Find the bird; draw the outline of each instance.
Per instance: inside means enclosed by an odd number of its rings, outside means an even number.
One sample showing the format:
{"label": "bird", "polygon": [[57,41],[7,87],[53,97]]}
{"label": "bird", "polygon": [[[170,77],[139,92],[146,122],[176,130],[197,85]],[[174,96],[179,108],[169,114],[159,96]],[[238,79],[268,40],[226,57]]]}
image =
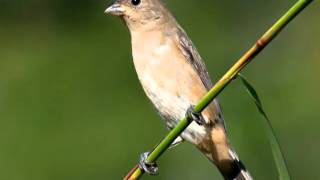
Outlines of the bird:
{"label": "bird", "polygon": [[[164,121],[169,129],[173,129],[186,114],[186,112],[190,112],[197,116],[192,110],[193,105],[197,103],[210,89],[213,85],[205,64],[197,50],[185,31],[170,12],[165,4],[162,0],[116,0],[104,11],[107,14],[120,17],[126,24],[130,32],[133,62],[139,80],[145,93],[155,107],[157,111]],[[200,120],[192,122],[180,136],[173,142],[172,146],[178,145],[184,141],[190,142],[198,149],[217,167],[224,179],[229,180],[251,180],[251,176],[230,145],[227,134],[225,124],[219,103],[216,98],[199,116]]]}

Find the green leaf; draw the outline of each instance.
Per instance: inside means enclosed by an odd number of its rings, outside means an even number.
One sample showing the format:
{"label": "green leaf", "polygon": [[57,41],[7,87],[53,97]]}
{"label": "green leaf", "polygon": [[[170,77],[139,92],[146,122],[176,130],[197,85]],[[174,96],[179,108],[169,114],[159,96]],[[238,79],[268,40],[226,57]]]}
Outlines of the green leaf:
{"label": "green leaf", "polygon": [[247,91],[252,98],[260,113],[264,118],[263,122],[265,126],[266,131],[270,144],[275,163],[279,174],[279,179],[282,180],[290,180],[290,175],[287,167],[286,162],[281,149],[280,144],[279,144],[276,136],[270,121],[267,115],[264,110],[260,99],[255,89],[254,88],[247,80],[243,75],[239,73],[238,76],[241,80]]}

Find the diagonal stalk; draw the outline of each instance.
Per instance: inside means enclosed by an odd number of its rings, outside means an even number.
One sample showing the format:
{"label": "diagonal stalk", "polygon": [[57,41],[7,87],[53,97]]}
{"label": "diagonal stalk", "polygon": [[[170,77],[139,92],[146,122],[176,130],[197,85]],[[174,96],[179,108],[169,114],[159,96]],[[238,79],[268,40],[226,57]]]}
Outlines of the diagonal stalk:
{"label": "diagonal stalk", "polygon": [[[218,96],[221,91],[235,78],[240,71],[270,43],[286,26],[286,25],[308,6],[313,0],[299,0],[296,4],[271,27],[251,48],[243,55],[211,89],[195,106],[194,110],[200,113],[212,102],[214,98]],[[150,154],[147,159],[147,162],[151,163],[156,161],[169,147],[174,141],[188,126],[192,122],[190,118],[184,117],[178,124],[160,143]],[[124,179],[125,180],[132,180],[139,179],[144,173],[142,169],[141,170],[138,165],[134,167]]]}

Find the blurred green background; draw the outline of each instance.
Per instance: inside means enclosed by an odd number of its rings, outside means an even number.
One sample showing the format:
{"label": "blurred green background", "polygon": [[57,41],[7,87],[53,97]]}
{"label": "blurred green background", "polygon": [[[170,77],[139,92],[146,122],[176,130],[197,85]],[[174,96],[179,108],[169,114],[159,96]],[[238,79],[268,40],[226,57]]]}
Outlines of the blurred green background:
{"label": "blurred green background", "polygon": [[[130,40],[127,28],[118,18],[105,16],[103,12],[111,1],[69,0],[0,0],[0,179],[7,180],[92,180],[121,179],[137,161],[139,153],[146,151],[152,147],[168,132],[144,94],[136,76],[131,59]],[[320,63],[319,58],[320,46],[319,1],[315,1],[244,71],[245,75],[255,86],[260,94],[286,156],[293,179],[319,179],[320,145],[319,137],[320,97]],[[198,1],[166,0],[167,4],[194,42],[205,61],[212,77],[216,81],[253,43],[261,34],[296,1],[290,0],[272,0],[214,1],[206,0]],[[239,81],[230,85],[220,96],[231,142],[255,179],[277,179],[277,173],[259,114]],[[160,168],[160,176],[156,177],[145,176],[144,179],[156,180],[165,179],[222,179],[216,169],[194,148],[190,144],[186,143],[164,154],[159,162]]]}

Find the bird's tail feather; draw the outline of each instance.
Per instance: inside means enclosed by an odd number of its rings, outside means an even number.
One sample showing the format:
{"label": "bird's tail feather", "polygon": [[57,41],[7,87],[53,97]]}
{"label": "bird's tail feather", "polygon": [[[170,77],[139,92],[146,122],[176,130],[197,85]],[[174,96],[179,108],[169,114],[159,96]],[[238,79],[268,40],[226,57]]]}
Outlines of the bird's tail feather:
{"label": "bird's tail feather", "polygon": [[212,163],[216,165],[220,172],[226,180],[251,180],[253,179],[243,164],[238,157],[234,150],[231,149],[227,139],[227,136],[223,125],[216,125],[211,131],[211,139],[205,139],[201,144],[200,142],[197,146]]}
{"label": "bird's tail feather", "polygon": [[[213,164],[215,164],[218,169],[224,178],[226,180],[253,180],[253,179],[250,174],[247,170],[244,165],[240,160],[234,150],[233,150],[228,147],[224,147],[224,148],[217,151],[217,148],[213,151],[209,152],[202,149],[200,149]],[[217,152],[221,152],[218,156]],[[216,148],[219,146],[215,146]]]}
{"label": "bird's tail feather", "polygon": [[228,174],[224,174],[224,176],[226,180],[251,180],[253,179],[250,174],[245,167],[238,157],[234,150],[230,149],[229,148],[229,153],[230,155],[233,159],[233,172],[232,172]]}

